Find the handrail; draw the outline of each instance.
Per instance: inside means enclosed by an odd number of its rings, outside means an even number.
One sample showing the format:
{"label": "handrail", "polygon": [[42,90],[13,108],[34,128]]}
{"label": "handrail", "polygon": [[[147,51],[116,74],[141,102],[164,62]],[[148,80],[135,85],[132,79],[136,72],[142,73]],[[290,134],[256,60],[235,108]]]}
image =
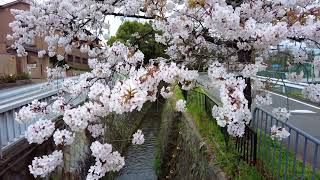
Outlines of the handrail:
{"label": "handrail", "polygon": [[25,98],[22,100],[7,104],[3,105],[0,106],[0,113],[6,112],[6,111],[29,104],[32,100],[37,99],[39,100],[43,98],[55,95],[59,90],[57,89],[55,89],[41,94],[39,95],[38,95]]}
{"label": "handrail", "polygon": [[257,76],[258,79],[262,81],[266,81],[269,80],[269,81],[278,85],[284,85],[288,87],[296,88],[297,89],[301,89],[301,90],[305,88],[305,87],[309,85],[306,83],[298,83],[286,80],[283,80],[283,82],[276,78],[270,78],[261,76]]}
{"label": "handrail", "polygon": [[304,136],[309,139],[315,143],[320,145],[320,140],[314,137],[302,130],[296,127],[295,126],[288,122],[284,122],[280,120],[279,120],[271,114],[260,108],[256,107],[253,112],[253,117],[255,117],[257,111],[259,110],[271,117],[279,122],[283,123],[285,125],[289,128],[293,129],[294,130],[300,134]]}

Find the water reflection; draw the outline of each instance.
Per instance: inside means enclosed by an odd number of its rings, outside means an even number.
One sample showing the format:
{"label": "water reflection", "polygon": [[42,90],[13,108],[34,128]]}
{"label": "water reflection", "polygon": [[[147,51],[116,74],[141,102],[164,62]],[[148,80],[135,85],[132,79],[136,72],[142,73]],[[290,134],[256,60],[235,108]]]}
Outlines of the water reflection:
{"label": "water reflection", "polygon": [[116,180],[156,180],[157,176],[154,168],[154,164],[157,148],[157,138],[159,131],[161,118],[160,120],[160,112],[158,112],[156,103],[147,114],[144,118],[140,128],[144,134],[145,140],[144,144],[140,145],[130,145],[127,152],[125,156],[125,161],[126,163],[116,178]]}

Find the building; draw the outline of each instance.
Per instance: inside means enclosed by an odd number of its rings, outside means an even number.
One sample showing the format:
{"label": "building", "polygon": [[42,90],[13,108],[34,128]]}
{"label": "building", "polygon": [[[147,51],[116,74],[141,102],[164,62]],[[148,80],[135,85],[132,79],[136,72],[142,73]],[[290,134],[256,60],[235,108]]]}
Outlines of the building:
{"label": "building", "polygon": [[[30,73],[31,78],[38,79],[42,78],[46,78],[46,68],[51,66],[50,61],[50,57],[46,56],[42,58],[38,58],[38,51],[48,48],[46,44],[42,38],[38,38],[33,42],[36,42],[32,45],[25,46],[25,48],[28,53],[28,55],[24,57],[18,57],[15,50],[10,47],[12,42],[9,42],[6,38],[7,34],[11,34],[12,32],[9,26],[10,22],[14,21],[14,17],[9,10],[13,9],[30,10],[30,5],[27,0],[21,0],[9,1],[9,2],[4,4],[0,4],[0,61],[0,75],[10,75],[22,73]],[[80,50],[74,50],[72,54],[68,55],[65,57],[69,65],[77,69],[89,69],[88,65],[87,56],[81,53],[80,54]],[[71,71],[67,74],[73,74]]]}

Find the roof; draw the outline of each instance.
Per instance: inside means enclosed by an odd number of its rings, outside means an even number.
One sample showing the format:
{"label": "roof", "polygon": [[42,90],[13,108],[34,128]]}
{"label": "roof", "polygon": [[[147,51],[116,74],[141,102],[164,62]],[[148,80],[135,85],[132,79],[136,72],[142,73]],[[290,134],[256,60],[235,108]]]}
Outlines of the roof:
{"label": "roof", "polygon": [[11,6],[17,3],[24,3],[29,5],[29,2],[31,1],[27,0],[0,0],[0,8],[3,8]]}

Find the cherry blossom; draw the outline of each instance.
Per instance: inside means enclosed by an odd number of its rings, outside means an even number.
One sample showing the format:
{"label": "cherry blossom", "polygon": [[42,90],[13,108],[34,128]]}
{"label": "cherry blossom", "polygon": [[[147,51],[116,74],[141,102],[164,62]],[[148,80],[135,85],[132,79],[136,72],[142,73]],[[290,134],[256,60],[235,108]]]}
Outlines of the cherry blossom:
{"label": "cherry blossom", "polygon": [[285,108],[284,108],[278,107],[280,108],[274,108],[272,111],[272,113],[275,117],[276,118],[280,120],[286,121],[290,116],[290,112]]}
{"label": "cherry blossom", "polygon": [[208,75],[213,81],[218,80],[225,78],[225,77],[227,73],[226,74],[226,69],[224,68],[222,64],[217,61],[210,65],[210,66],[208,70]]}
{"label": "cherry blossom", "polygon": [[46,53],[46,51],[44,50],[42,50],[38,52],[38,56],[39,58],[43,58]]}
{"label": "cherry blossom", "polygon": [[252,77],[256,76],[256,75],[258,71],[258,69],[256,65],[254,64],[248,64],[250,65],[246,65],[244,69],[243,69],[241,73],[243,77]]}
{"label": "cherry blossom", "polygon": [[186,101],[181,99],[177,101],[176,104],[175,109],[179,112],[185,112],[186,110]]}
{"label": "cherry blossom", "polygon": [[144,137],[144,135],[140,129],[138,130],[137,131],[137,132],[133,134],[132,144],[139,145],[143,144],[145,140]]}
{"label": "cherry blossom", "polygon": [[248,107],[248,102],[245,97],[243,93],[244,89],[246,86],[244,79],[240,78],[235,78],[233,74],[229,74],[229,76],[224,77],[227,78],[220,81],[221,88],[220,86],[220,94],[221,100],[223,104],[222,107],[213,106],[212,111],[212,116],[216,119],[219,126],[223,127],[227,126],[227,129],[230,134],[234,136],[242,136],[244,133],[244,126],[250,122],[251,118],[251,113]]}
{"label": "cherry blossom", "polygon": [[30,144],[33,143],[41,144],[51,136],[55,129],[55,126],[53,122],[49,120],[43,120],[41,119],[36,122],[28,127],[25,135],[27,139]]}
{"label": "cherry blossom", "polygon": [[120,156],[120,154],[116,151],[112,152],[112,146],[109,144],[101,144],[100,142],[96,141],[95,140],[90,147],[92,154],[96,159],[95,165],[91,166],[89,170],[89,172],[87,176],[87,179],[98,179],[104,176],[106,172],[113,171],[118,171],[124,166],[125,162],[124,163],[124,158]]}
{"label": "cherry blossom", "polygon": [[300,74],[298,74],[295,72],[291,73],[287,75],[287,79],[291,81],[298,82],[302,80],[304,75],[303,71],[301,71]]}
{"label": "cherry blossom", "polygon": [[87,108],[83,107],[84,106],[79,106],[79,107],[71,109],[66,110],[63,117],[64,122],[74,131],[80,131],[86,129],[88,125],[88,122],[90,118],[90,114]]}
{"label": "cherry blossom", "polygon": [[51,106],[51,111],[58,114],[62,114],[63,113],[67,110],[71,108],[70,106],[63,97],[57,97],[54,101]]}
{"label": "cherry blossom", "polygon": [[271,137],[274,141],[274,139],[281,141],[281,140],[289,137],[290,135],[290,134],[285,128],[281,127],[276,127],[274,124],[271,128]]}
{"label": "cherry blossom", "polygon": [[105,131],[103,125],[101,124],[95,124],[93,125],[89,125],[87,129],[88,129],[88,131],[92,134],[90,135],[94,138],[96,138],[103,135]]}
{"label": "cherry blossom", "polygon": [[306,98],[312,101],[317,103],[320,102],[320,84],[312,84],[308,86],[303,89],[302,93],[304,96]]}
{"label": "cherry blossom", "polygon": [[163,87],[161,88],[161,92],[160,92],[163,98],[167,99],[171,97],[172,97],[173,93],[174,92],[172,92],[170,87],[165,87],[167,88]]}
{"label": "cherry blossom", "polygon": [[272,104],[272,98],[270,93],[267,93],[267,94],[263,96],[261,95],[256,95],[255,101],[257,105],[257,106],[270,105]]}
{"label": "cherry blossom", "polygon": [[75,136],[75,134],[70,131],[66,130],[67,129],[61,130],[57,129],[53,135],[54,141],[56,145],[71,145],[73,143]]}
{"label": "cherry blossom", "polygon": [[31,174],[36,178],[37,176],[44,177],[46,176],[53,171],[54,171],[55,168],[63,163],[63,154],[61,150],[59,151],[54,151],[52,154],[43,156],[41,157],[35,157],[33,161],[32,160],[32,165],[29,165],[29,169]]}

